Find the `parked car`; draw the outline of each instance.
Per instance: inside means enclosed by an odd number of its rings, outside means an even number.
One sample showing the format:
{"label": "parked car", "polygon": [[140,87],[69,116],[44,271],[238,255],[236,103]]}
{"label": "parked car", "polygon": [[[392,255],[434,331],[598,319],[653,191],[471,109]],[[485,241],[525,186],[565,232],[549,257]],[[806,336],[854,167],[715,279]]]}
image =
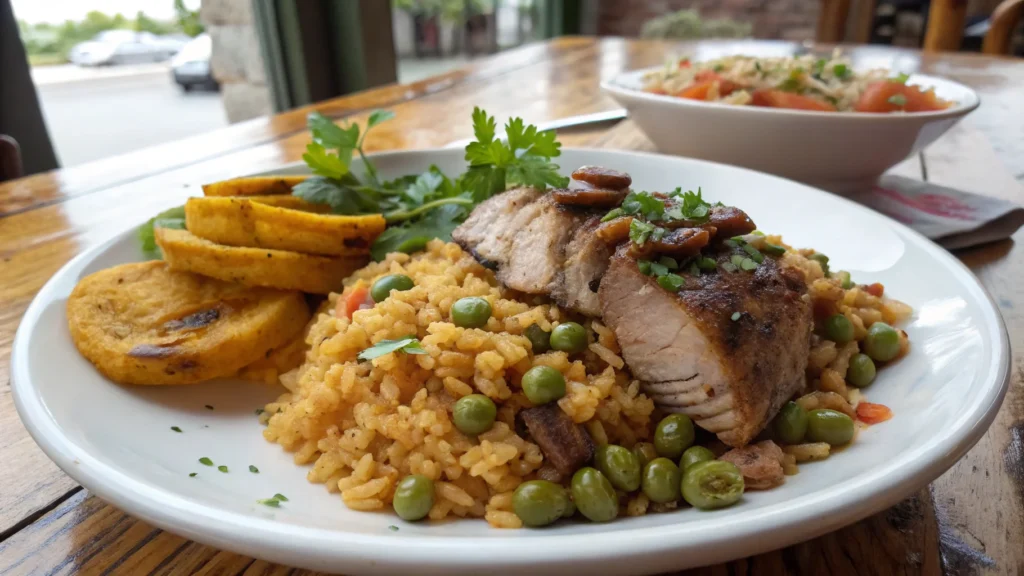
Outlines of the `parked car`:
{"label": "parked car", "polygon": [[158,36],[148,32],[138,32],[130,30],[108,30],[98,34],[92,40],[76,44],[68,54],[69,61],[79,66],[94,66],[167,61],[182,49],[186,42],[174,36]]}
{"label": "parked car", "polygon": [[193,39],[181,49],[171,62],[172,75],[173,79],[183,90],[188,91],[197,85],[216,89],[218,85],[211,72],[210,61],[212,50],[212,42],[210,36],[206,34],[201,34]]}

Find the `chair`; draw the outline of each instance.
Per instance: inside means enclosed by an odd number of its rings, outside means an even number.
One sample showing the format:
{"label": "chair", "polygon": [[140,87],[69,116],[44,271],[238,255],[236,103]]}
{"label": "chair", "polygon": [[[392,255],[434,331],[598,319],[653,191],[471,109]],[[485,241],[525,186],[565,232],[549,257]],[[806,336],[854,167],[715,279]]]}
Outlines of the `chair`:
{"label": "chair", "polygon": [[1005,0],[996,7],[990,19],[990,27],[983,40],[982,51],[986,54],[1010,54],[1014,30],[1024,15],[1024,0]]}
{"label": "chair", "polygon": [[[932,0],[930,8],[924,43],[924,51],[955,51],[959,49],[963,40],[967,4],[967,0]],[[989,20],[989,28],[983,39],[982,51],[987,54],[1000,55],[1009,55],[1014,31],[1024,12],[1024,0],[1004,0],[994,10]]]}
{"label": "chair", "polygon": [[0,134],[0,183],[22,177],[23,175],[23,168],[21,160],[20,149],[16,141],[12,138],[6,135]]}
{"label": "chair", "polygon": [[[923,45],[924,51],[955,51],[960,49],[963,40],[967,6],[967,0],[930,0],[928,22]],[[987,54],[1000,55],[1009,55],[1015,28],[1024,16],[1024,0],[1003,0],[994,10],[989,20],[989,28],[983,39],[982,51]],[[851,0],[822,0],[817,27],[816,41],[827,43],[843,42]],[[853,42],[867,42],[870,37],[870,27],[877,0],[863,0],[858,2]]]}

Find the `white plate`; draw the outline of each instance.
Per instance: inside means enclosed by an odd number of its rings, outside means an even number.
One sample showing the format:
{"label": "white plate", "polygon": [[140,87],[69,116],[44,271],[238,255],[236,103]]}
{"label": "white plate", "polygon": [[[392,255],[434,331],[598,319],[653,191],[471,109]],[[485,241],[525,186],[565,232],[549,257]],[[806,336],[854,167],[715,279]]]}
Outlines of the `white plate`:
{"label": "white plate", "polygon": [[[884,282],[888,293],[911,304],[916,312],[908,327],[913,353],[881,374],[867,391],[868,399],[891,406],[896,418],[862,433],[855,444],[824,462],[807,465],[779,489],[745,495],[740,505],[714,512],[684,510],[599,524],[566,523],[542,530],[496,530],[479,520],[409,524],[388,513],[361,513],[348,510],[337,496],[305,480],[305,474],[279,446],[264,441],[253,410],[278,393],[273,387],[229,381],[182,387],[123,387],[105,380],[75,351],[66,325],[65,302],[75,283],[84,275],[120,263],[141,259],[132,229],[76,257],[47,283],[25,314],[14,343],[12,387],[18,411],[33,437],[60,467],[94,493],[131,514],[173,532],[221,548],[295,566],[348,573],[509,573],[539,575],[568,570],[608,574],[664,572],[763,552],[834,530],[898,502],[945,471],[978,440],[993,420],[1007,386],[1009,355],[1006,333],[1000,315],[973,275],[945,251],[898,223],[845,200],[799,184],[739,168],[665,156],[600,150],[566,150],[560,160],[565,169],[591,163],[630,172],[638,189],[703,188],[706,197],[743,207],[763,230],[783,233],[794,246],[813,246],[831,256],[834,266],[851,271],[857,282]],[[425,170],[432,162],[451,175],[464,169],[461,150],[395,152],[375,157],[380,170],[388,177]],[[276,510],[255,503],[278,492],[291,499]],[[197,462],[203,456],[230,467],[227,475]]]}
{"label": "white plate", "polygon": [[[726,163],[783,176],[839,193],[867,190],[885,171],[933,142],[981,103],[976,93],[964,85],[945,79],[919,74],[911,75],[908,83],[935,89],[939,97],[956,102],[951,108],[942,111],[911,113],[834,113],[729,105],[642,92],[644,74],[656,68],[625,72],[602,84],[602,88],[629,111],[629,116],[651,140],[660,152]],[[893,67],[873,61],[872,67]]]}

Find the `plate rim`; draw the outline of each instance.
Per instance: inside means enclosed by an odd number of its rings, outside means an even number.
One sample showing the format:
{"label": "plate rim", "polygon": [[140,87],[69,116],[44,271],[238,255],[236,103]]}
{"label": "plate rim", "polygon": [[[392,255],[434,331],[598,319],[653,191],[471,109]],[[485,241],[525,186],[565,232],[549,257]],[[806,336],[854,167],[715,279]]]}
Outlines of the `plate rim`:
{"label": "plate rim", "polygon": [[[622,569],[631,560],[645,560],[644,569],[653,568],[674,554],[672,565],[680,568],[679,524],[628,529],[631,538],[622,538],[623,529],[597,533],[556,533],[517,542],[515,536],[487,538],[407,536],[399,533],[363,534],[291,524],[192,503],[187,498],[147,484],[98,461],[64,435],[32,386],[28,366],[28,341],[62,277],[72,268],[89,263],[135,230],[137,223],[82,252],[59,269],[38,292],[22,317],[13,342],[11,358],[11,388],[15,407],[25,427],[44,453],[75,481],[123,511],[169,531],[214,546],[268,560],[314,569],[381,571],[443,566],[447,571],[502,568],[518,570],[545,568],[610,569],[612,560]],[[989,330],[996,366],[985,380],[995,383],[956,419],[953,430],[940,440],[932,439],[907,455],[904,470],[895,475],[877,470],[846,492],[821,494],[794,505],[790,501],[770,505],[737,520],[711,520],[702,525],[700,562],[686,565],[707,564],[755,554],[822,535],[890,507],[945,472],[978,442],[994,421],[1009,385],[1011,360],[1009,338],[1001,313],[985,287],[961,261],[907,226],[850,200],[792,180],[736,166],[678,156],[602,148],[565,147],[564,151],[665,159],[676,162],[712,165],[824,194],[854,210],[865,211],[887,222],[896,233],[953,269],[967,287],[977,290],[977,299],[994,322],[981,324]],[[434,148],[377,153],[370,157],[454,154],[454,149]],[[828,518],[808,513],[827,500]],[[530,554],[521,554],[522,542],[530,542]],[[297,162],[277,167],[276,171],[303,165]],[[402,554],[392,553],[399,544]],[[765,529],[767,516],[772,529]]]}

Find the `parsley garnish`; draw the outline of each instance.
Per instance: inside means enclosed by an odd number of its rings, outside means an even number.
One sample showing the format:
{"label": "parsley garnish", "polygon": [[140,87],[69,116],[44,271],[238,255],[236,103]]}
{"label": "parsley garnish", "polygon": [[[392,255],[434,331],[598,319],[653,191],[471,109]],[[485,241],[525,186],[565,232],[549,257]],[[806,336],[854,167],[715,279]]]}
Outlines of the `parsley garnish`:
{"label": "parsley garnish", "polygon": [[906,84],[909,79],[909,74],[904,73],[900,72],[897,76],[887,79],[891,82],[902,84]]}
{"label": "parsley garnish", "polygon": [[600,220],[602,223],[610,221],[623,215],[624,213],[621,208],[615,208],[610,211]]}
{"label": "parsley garnish", "polygon": [[650,237],[654,234],[656,230],[664,230],[648,222],[644,222],[638,218],[634,218],[630,224],[629,239],[638,246],[644,245]]}
{"label": "parsley garnish", "polygon": [[278,508],[280,505],[281,501],[275,498],[265,498],[267,499],[262,499],[255,501],[260,504],[271,507]]}
{"label": "parsley garnish", "polygon": [[257,474],[259,473],[259,469],[255,466],[253,465],[249,465],[248,468],[251,473]]}
{"label": "parsley garnish", "polygon": [[388,530],[393,531],[399,531],[399,527],[398,527],[394,525],[389,525],[388,528]]}
{"label": "parsley garnish", "polygon": [[621,214],[638,215],[648,220],[660,220],[665,212],[665,206],[663,201],[655,197],[650,192],[639,191],[637,192],[630,192],[624,199],[620,208]]}
{"label": "parsley garnish", "polygon": [[701,257],[696,260],[697,267],[701,270],[707,271],[711,271],[715,270],[717,266],[717,262],[713,259],[708,257]]}
{"label": "parsley garnish", "polygon": [[[467,171],[457,178],[449,178],[435,166],[420,174],[407,175],[390,181],[383,181],[373,162],[366,157],[363,146],[367,133],[375,126],[394,117],[390,111],[378,110],[371,113],[363,129],[356,123],[339,124],[317,112],[308,114],[307,124],[313,138],[302,157],[314,175],[294,187],[292,194],[313,203],[329,205],[333,212],[347,215],[382,214],[389,225],[371,247],[371,255],[379,261],[389,252],[413,252],[422,248],[432,239],[450,240],[452,231],[465,220],[475,205],[512,186],[563,187],[568,186],[568,178],[559,174],[559,166],[550,160],[560,155],[560,145],[553,131],[542,131],[518,118],[512,118],[505,126],[505,140],[496,138],[496,120],[477,107],[472,116],[476,141],[466,146],[465,159],[470,163]],[[183,207],[160,214],[138,230],[144,251],[154,257],[159,257],[153,234],[153,226],[185,228]],[[363,174],[356,174],[350,168],[356,154],[362,160]]]}
{"label": "parsley garnish", "polygon": [[213,466],[213,462],[210,458],[206,457],[203,457],[198,460],[198,462],[206,466]]}
{"label": "parsley garnish", "polygon": [[410,354],[422,355],[427,353],[421,346],[417,338],[411,336],[402,339],[394,340],[382,340],[373,346],[364,350],[357,355],[358,360],[371,360],[389,353],[400,351]]}
{"label": "parsley garnish", "polygon": [[181,229],[185,229],[185,217],[184,206],[179,206],[162,212],[138,228],[138,236],[141,248],[146,257],[153,259],[161,258],[161,253],[156,243],[154,230],[158,227],[164,228]]}
{"label": "parsley garnish", "polygon": [[219,467],[218,465],[218,470],[223,473],[228,473],[229,471],[228,466],[224,465],[220,465]]}
{"label": "parsley garnish", "polygon": [[832,70],[835,77],[839,79],[843,80],[850,76],[852,72],[846,64],[838,63],[834,65]]}
{"label": "parsley garnish", "polygon": [[906,96],[902,94],[895,94],[887,99],[887,102],[896,106],[902,107],[906,106],[907,102]]}
{"label": "parsley garnish", "polygon": [[290,499],[287,498],[283,495],[279,493],[275,493],[273,497],[278,500],[281,501],[286,502]]}
{"label": "parsley garnish", "polygon": [[678,291],[685,282],[684,278],[674,273],[668,273],[658,277],[657,281],[660,286],[666,290],[673,292]]}
{"label": "parsley garnish", "polygon": [[182,430],[177,426],[174,426],[170,427],[171,430],[176,432],[178,433],[182,433]]}
{"label": "parsley garnish", "polygon": [[741,313],[739,312],[734,312],[730,317],[732,321],[736,321],[740,319],[741,317]]}
{"label": "parsley garnish", "polygon": [[699,187],[696,193],[692,191],[682,192],[678,187],[671,195],[672,198],[679,200],[679,204],[666,214],[671,219],[682,219],[695,221],[697,223],[702,223],[710,217],[711,205],[702,198],[702,192]]}
{"label": "parsley garnish", "polygon": [[190,479],[191,478],[193,478],[197,476],[197,473],[195,472],[193,472],[189,474]]}

